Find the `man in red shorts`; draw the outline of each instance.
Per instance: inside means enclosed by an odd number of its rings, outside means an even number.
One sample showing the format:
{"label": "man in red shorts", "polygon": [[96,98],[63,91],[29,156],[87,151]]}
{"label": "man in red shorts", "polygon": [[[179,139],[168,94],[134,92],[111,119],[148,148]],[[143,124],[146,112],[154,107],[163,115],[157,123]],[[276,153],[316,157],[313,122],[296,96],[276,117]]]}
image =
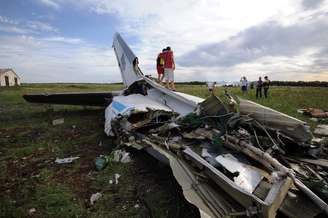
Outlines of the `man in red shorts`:
{"label": "man in red shorts", "polygon": [[172,90],[175,91],[174,78],[175,63],[174,60],[173,52],[170,47],[167,47],[165,52],[163,52],[164,60],[164,74],[166,82],[166,86],[167,88]]}
{"label": "man in red shorts", "polygon": [[158,82],[161,84],[163,80],[164,76],[164,56],[163,52],[165,52],[165,49],[163,49],[161,53],[158,54],[157,61],[156,60],[157,64],[157,68],[158,78]]}

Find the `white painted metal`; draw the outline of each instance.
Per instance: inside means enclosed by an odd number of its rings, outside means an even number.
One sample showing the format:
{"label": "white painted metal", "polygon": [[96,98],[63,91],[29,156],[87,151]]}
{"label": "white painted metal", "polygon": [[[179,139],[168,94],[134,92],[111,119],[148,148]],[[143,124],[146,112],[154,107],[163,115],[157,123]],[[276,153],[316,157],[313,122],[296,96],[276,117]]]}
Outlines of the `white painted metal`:
{"label": "white painted metal", "polygon": [[136,57],[135,55],[122,38],[119,33],[114,34],[113,46],[114,50],[119,66],[124,85],[127,87],[133,83],[141,78],[141,73],[140,73],[138,68],[134,68],[133,65],[133,61]]}

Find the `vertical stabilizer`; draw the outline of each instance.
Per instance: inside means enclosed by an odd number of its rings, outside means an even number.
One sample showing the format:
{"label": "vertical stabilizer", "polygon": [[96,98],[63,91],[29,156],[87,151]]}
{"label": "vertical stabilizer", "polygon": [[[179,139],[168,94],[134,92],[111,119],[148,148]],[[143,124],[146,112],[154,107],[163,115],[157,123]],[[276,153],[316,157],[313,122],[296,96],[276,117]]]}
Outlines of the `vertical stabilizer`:
{"label": "vertical stabilizer", "polygon": [[125,86],[129,86],[130,85],[134,82],[142,78],[141,74],[138,68],[134,69],[133,65],[133,61],[136,57],[135,55],[122,38],[118,32],[114,36],[113,42],[113,46],[119,66],[121,73],[122,79]]}

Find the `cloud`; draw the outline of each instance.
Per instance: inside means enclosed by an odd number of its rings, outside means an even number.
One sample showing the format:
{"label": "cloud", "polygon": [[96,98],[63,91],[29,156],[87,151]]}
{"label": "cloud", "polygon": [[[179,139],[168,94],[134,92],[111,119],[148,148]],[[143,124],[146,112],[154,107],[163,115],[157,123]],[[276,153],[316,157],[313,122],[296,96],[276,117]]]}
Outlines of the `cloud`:
{"label": "cloud", "polygon": [[51,32],[58,33],[58,29],[54,27],[47,23],[39,21],[28,21],[26,25],[28,27],[31,29],[33,29],[37,31],[47,32]]}
{"label": "cloud", "polygon": [[80,44],[85,41],[81,40],[83,39],[78,38],[74,38],[60,37],[57,36],[55,37],[42,38],[41,40],[49,42],[55,42],[59,43],[72,44]]}
{"label": "cloud", "polygon": [[268,22],[258,26],[252,27],[228,39],[221,42],[206,44],[198,47],[194,50],[183,55],[179,59],[179,63],[184,66],[213,66],[230,67],[241,63],[250,62],[262,57],[269,56],[279,56],[292,57],[307,49],[320,50],[328,46],[328,27],[327,16],[322,19],[306,21],[289,26],[283,26],[276,22]]}
{"label": "cloud", "polygon": [[[327,72],[324,49],[327,45],[327,20],[328,5],[327,1],[282,0],[269,1],[257,0],[242,1],[238,0],[181,0],[177,1],[169,0],[140,0],[136,1],[126,0],[82,0],[78,1],[70,0],[37,0],[55,9],[71,6],[106,18],[113,17],[118,20],[118,30],[129,43],[135,54],[139,57],[141,69],[147,74],[156,72],[155,61],[158,52],[164,47],[169,45],[173,48],[177,62],[176,78],[180,81],[189,80],[238,80],[242,73],[246,73],[249,78],[255,78],[260,74],[267,74],[277,79],[300,79],[299,75],[305,78],[313,78],[309,75],[322,75],[322,72]],[[31,49],[23,55],[34,55],[44,61],[50,69],[56,69],[56,74],[66,80],[65,73],[69,69],[73,76],[78,74],[72,69],[84,71],[78,66],[83,66],[87,72],[94,72],[98,75],[113,70],[116,79],[118,75],[115,58],[103,58],[105,54],[113,54],[111,49],[100,49],[82,40],[68,37],[62,38],[55,28],[48,28],[44,26],[42,32],[49,34],[48,38],[32,33],[35,37],[31,41],[42,47],[39,53]],[[110,62],[116,67],[106,69],[106,61]],[[54,61],[60,66],[67,64],[67,68],[55,68]],[[42,72],[24,61],[34,72]],[[87,74],[83,78],[101,78],[98,76],[93,77]],[[12,25],[17,28],[27,27],[20,24]],[[28,27],[29,31],[38,31],[37,28]],[[102,57],[98,59],[96,51]],[[10,44],[13,48],[16,44]],[[66,52],[73,55],[68,56]],[[90,58],[94,55],[96,59]]]}
{"label": "cloud", "polygon": [[17,20],[2,16],[0,16],[0,31],[11,33],[22,34],[27,35],[25,34],[30,34],[51,33],[57,33],[60,31],[59,30],[48,23],[43,22],[34,20]]}
{"label": "cloud", "polygon": [[[251,51],[246,48],[242,54],[236,45],[232,45],[219,44],[218,42],[232,41],[237,44],[239,37],[235,40],[229,40],[233,37],[251,28],[263,26],[264,24],[273,25],[272,30],[280,31],[283,27],[282,20],[285,26],[299,21],[294,20],[296,15],[303,12],[302,2],[300,0],[294,1],[279,0],[275,1],[263,1],[259,0],[243,1],[232,0],[228,1],[205,0],[189,1],[185,0],[177,1],[167,1],[162,0],[154,1],[143,0],[137,1],[117,0],[82,0],[83,4],[88,6],[89,10],[99,14],[111,14],[119,17],[121,22],[119,31],[123,33],[123,37],[127,38],[132,37],[137,39],[137,42],[131,46],[140,60],[140,67],[147,73],[155,73],[155,60],[158,52],[164,47],[169,45],[173,48],[177,62],[176,79],[183,80],[187,78],[191,80],[204,80],[211,76],[216,75],[218,81],[225,73],[230,79],[237,78],[230,73],[237,70],[232,68],[234,62],[253,61],[255,52],[261,52],[256,56],[259,57],[263,53],[262,48],[258,48]],[[222,61],[226,66],[223,68],[216,63],[219,50],[223,50],[225,59]],[[206,45],[217,45],[217,48],[210,52],[205,49]],[[197,48],[202,48],[202,51],[196,54],[198,60],[195,60],[193,52]],[[226,53],[230,48],[234,48],[234,52]],[[221,71],[225,71],[219,75],[215,72]],[[247,43],[251,44],[252,40]]]}
{"label": "cloud", "polygon": [[57,10],[58,8],[59,10],[60,6],[58,2],[54,0],[38,0],[40,3],[46,6]]}
{"label": "cloud", "polygon": [[318,7],[326,0],[303,0],[302,3],[303,7],[306,9],[313,9]]}
{"label": "cloud", "polygon": [[10,68],[14,68],[22,78],[24,82],[112,82],[121,82],[120,75],[114,54],[111,47],[100,47],[86,43],[80,39],[60,37],[56,38],[48,38],[25,36],[0,36],[0,53],[1,67]]}
{"label": "cloud", "polygon": [[19,22],[15,20],[9,19],[11,18],[5,17],[0,15],[0,23],[6,24],[17,25],[19,24]]}

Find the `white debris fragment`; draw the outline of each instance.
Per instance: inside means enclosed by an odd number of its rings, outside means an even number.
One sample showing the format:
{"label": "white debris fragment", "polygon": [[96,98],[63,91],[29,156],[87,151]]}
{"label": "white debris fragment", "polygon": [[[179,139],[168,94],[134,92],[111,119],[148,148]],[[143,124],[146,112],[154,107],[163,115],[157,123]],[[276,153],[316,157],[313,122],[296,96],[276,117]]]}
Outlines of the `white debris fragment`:
{"label": "white debris fragment", "polygon": [[324,136],[328,136],[328,125],[318,125],[314,131],[314,134]]}
{"label": "white debris fragment", "polygon": [[310,118],[311,121],[318,122],[318,118]]}
{"label": "white debris fragment", "polygon": [[91,195],[90,200],[90,204],[93,205],[94,205],[94,203],[102,197],[102,194],[99,192],[96,193]]}
{"label": "white debris fragment", "polygon": [[137,209],[141,207],[140,206],[139,204],[135,204],[134,207],[135,208]]}
{"label": "white debris fragment", "polygon": [[312,138],[311,142],[315,144],[320,144],[323,140],[324,142],[324,138],[319,138],[313,137],[315,138]]}
{"label": "white debris fragment", "polygon": [[201,156],[205,158],[207,157],[211,157],[210,153],[209,153],[207,148],[203,148],[202,151]]}
{"label": "white debris fragment", "polygon": [[113,180],[109,180],[109,184],[113,184]]}
{"label": "white debris fragment", "polygon": [[119,174],[115,173],[114,176],[115,180],[115,184],[118,184],[118,179],[122,176]]}
{"label": "white debris fragment", "polygon": [[113,153],[113,162],[116,162],[127,163],[132,161],[130,155],[130,153],[123,150],[115,150]]}
{"label": "white debris fragment", "polygon": [[28,212],[30,215],[36,212],[36,209],[34,208],[29,209],[29,212]]}
{"label": "white debris fragment", "polygon": [[52,121],[52,124],[53,126],[63,124],[64,122],[64,118],[59,118],[61,119],[56,119]]}
{"label": "white debris fragment", "polygon": [[252,193],[261,181],[263,178],[259,171],[256,170],[256,168],[246,164],[242,163],[234,156],[230,154],[223,154],[225,155],[220,155],[215,158],[217,162],[218,162],[226,169],[232,173],[238,172],[239,173],[237,177],[234,177],[234,183],[245,190],[246,191],[250,193]]}
{"label": "white debris fragment", "polygon": [[121,152],[123,151],[119,150],[115,150],[113,153],[113,157],[112,161],[115,162],[119,162],[121,157]]}
{"label": "white debris fragment", "polygon": [[129,155],[131,155],[127,152],[126,152],[122,154],[121,162],[124,163],[132,162],[131,161],[131,159]]}
{"label": "white debris fragment", "polygon": [[67,157],[69,158],[65,158],[59,159],[61,158],[56,158],[55,163],[58,164],[64,164],[71,163],[75,160],[81,158],[79,157]]}

